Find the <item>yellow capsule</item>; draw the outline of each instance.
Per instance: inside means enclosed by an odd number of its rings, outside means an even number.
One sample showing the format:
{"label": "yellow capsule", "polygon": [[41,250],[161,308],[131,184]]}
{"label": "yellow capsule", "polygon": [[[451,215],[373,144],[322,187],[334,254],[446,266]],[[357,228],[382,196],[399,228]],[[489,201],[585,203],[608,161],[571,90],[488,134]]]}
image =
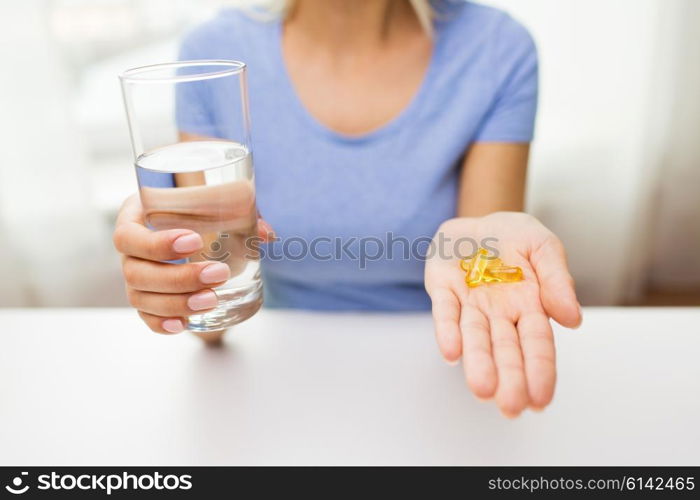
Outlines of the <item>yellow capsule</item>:
{"label": "yellow capsule", "polygon": [[498,278],[490,275],[488,269],[487,269],[482,277],[481,283],[490,283],[498,282],[502,281]]}
{"label": "yellow capsule", "polygon": [[[479,257],[483,255],[487,255],[486,250],[480,249],[471,259],[464,258],[460,260],[460,267],[465,273],[470,273],[473,266],[474,261]],[[504,264],[500,258],[486,258],[486,268],[497,266],[501,266]]]}
{"label": "yellow capsule", "polygon": [[504,265],[502,260],[499,258],[490,258],[488,259],[487,268],[496,267]]}
{"label": "yellow capsule", "polygon": [[523,276],[522,269],[517,266],[504,266],[495,266],[487,268],[484,273],[484,281],[509,282],[515,282],[523,280]]}
{"label": "yellow capsule", "polygon": [[470,270],[467,274],[467,278],[468,282],[473,282],[477,283],[481,281],[484,271],[488,265],[488,261],[486,257],[489,253],[484,249],[480,248],[477,252],[473,258]]}
{"label": "yellow capsule", "polygon": [[460,259],[460,268],[466,273],[465,278],[465,282],[469,288],[476,287],[483,283],[506,282],[515,282],[523,280],[522,268],[515,266],[505,266],[500,258],[489,258],[487,249],[479,248],[475,254],[471,259]]}
{"label": "yellow capsule", "polygon": [[484,281],[483,275],[481,278],[477,279],[471,279],[470,279],[469,275],[465,276],[465,283],[471,288],[476,287],[485,282]]}

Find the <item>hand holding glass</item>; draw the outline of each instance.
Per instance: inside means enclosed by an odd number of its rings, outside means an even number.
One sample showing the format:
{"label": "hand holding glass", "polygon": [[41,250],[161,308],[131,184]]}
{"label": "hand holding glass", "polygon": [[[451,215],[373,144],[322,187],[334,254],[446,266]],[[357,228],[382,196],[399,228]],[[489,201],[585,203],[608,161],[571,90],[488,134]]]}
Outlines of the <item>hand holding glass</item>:
{"label": "hand holding glass", "polygon": [[[250,136],[245,64],[234,61],[186,61],[148,66],[128,70],[120,77],[131,137],[141,200],[146,224],[155,231],[178,228],[189,229],[200,234],[204,242],[204,250],[197,255],[189,257],[187,261],[218,261],[229,265],[231,277],[226,283],[214,288],[219,303],[213,310],[188,316],[187,329],[200,332],[217,331],[250,318],[262,305],[262,285],[257,247],[257,216]],[[205,109],[205,103],[218,102],[217,109]]]}

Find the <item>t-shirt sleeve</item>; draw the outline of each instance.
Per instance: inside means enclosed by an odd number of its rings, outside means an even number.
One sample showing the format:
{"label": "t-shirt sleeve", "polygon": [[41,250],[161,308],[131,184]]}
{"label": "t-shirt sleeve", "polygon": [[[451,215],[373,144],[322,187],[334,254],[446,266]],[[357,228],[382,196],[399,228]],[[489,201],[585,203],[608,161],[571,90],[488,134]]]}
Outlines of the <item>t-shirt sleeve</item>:
{"label": "t-shirt sleeve", "polygon": [[538,61],[537,50],[533,39],[525,28],[510,17],[506,17],[499,27],[494,46],[494,63],[497,91],[494,103],[484,118],[476,134],[475,141],[490,142],[529,142],[533,139],[538,97]]}
{"label": "t-shirt sleeve", "polygon": [[[196,82],[179,83],[176,87],[176,122],[178,130],[185,133],[214,137],[218,137],[218,132],[215,117],[212,108],[211,90],[207,80]],[[183,40],[180,46],[178,60],[183,61],[205,59],[203,47],[205,43],[200,29],[188,34]],[[183,69],[180,73],[184,73],[187,69]]]}

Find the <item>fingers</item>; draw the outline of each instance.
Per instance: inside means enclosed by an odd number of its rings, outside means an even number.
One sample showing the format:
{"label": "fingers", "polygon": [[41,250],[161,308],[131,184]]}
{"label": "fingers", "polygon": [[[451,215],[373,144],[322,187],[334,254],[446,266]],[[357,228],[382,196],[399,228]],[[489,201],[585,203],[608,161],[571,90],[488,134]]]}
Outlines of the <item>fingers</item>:
{"label": "fingers", "polygon": [[124,203],[117,220],[113,238],[116,249],[122,254],[147,260],[162,261],[180,259],[201,250],[203,246],[203,241],[199,234],[186,229],[173,229],[162,231],[152,231],[144,225],[140,202],[135,197],[131,197]]}
{"label": "fingers", "polygon": [[185,319],[177,317],[173,318],[166,318],[146,313],[142,311],[138,311],[138,313],[141,318],[151,330],[157,333],[170,334],[179,333],[183,331],[187,323]]}
{"label": "fingers", "polygon": [[195,232],[183,229],[175,229],[155,232],[136,222],[125,222],[117,226],[114,232],[113,239],[116,248],[121,254],[153,261],[163,261],[180,259],[201,250],[204,246],[201,236]]}
{"label": "fingers", "polygon": [[129,287],[142,291],[164,293],[182,293],[193,292],[203,288],[212,288],[222,284],[230,278],[230,269],[228,265],[218,262],[207,261],[184,264],[171,264],[128,257],[123,260],[122,270],[126,281]]}
{"label": "fingers", "polygon": [[476,307],[466,304],[462,306],[460,321],[460,327],[462,335],[463,362],[467,383],[474,394],[480,399],[488,399],[494,396],[498,382],[498,378],[491,347],[491,338],[489,330],[489,323],[485,316]]}
{"label": "fingers", "polygon": [[493,352],[498,378],[498,386],[495,397],[498,405],[504,415],[509,418],[513,418],[517,416],[525,409],[529,402],[528,391],[525,377],[522,354],[515,326],[508,318],[496,317],[490,319],[490,326]]}
{"label": "fingers", "polygon": [[160,262],[187,257],[203,249],[204,243],[201,236],[193,231],[185,229],[173,229],[154,232],[145,226],[140,202],[137,196],[133,196],[125,201],[118,218],[114,235],[114,245],[123,256],[123,270],[127,284],[127,297],[149,328],[157,333],[176,333],[184,330],[187,324],[186,316],[211,310],[218,305],[218,298],[211,288],[222,284],[230,278],[231,271],[228,265],[220,262],[205,261],[176,265]]}
{"label": "fingers", "polygon": [[261,218],[258,218],[258,236],[265,242],[269,242],[275,239],[275,235],[274,231],[268,222]]}
{"label": "fingers", "polygon": [[133,289],[127,289],[127,297],[131,305],[138,310],[149,314],[164,317],[183,317],[213,309],[218,305],[218,298],[213,290],[203,290],[193,294],[165,294],[149,292],[145,292]]}
{"label": "fingers", "polygon": [[432,312],[434,320],[436,340],[443,356],[448,363],[456,363],[459,359],[462,353],[462,337],[459,326],[460,308],[459,301],[452,291],[446,288],[439,288],[432,291],[430,295],[432,303]]}
{"label": "fingers", "polygon": [[533,312],[522,316],[517,323],[517,328],[523,354],[528,392],[531,406],[535,409],[542,409],[551,402],[554,392],[556,377],[555,350],[551,326],[547,318],[544,314]]}
{"label": "fingers", "polygon": [[559,239],[552,235],[545,243],[534,252],[531,258],[540,286],[541,300],[547,314],[563,326],[573,328],[578,327],[582,320],[581,309],[576,297],[573,279],[569,273],[564,248]]}

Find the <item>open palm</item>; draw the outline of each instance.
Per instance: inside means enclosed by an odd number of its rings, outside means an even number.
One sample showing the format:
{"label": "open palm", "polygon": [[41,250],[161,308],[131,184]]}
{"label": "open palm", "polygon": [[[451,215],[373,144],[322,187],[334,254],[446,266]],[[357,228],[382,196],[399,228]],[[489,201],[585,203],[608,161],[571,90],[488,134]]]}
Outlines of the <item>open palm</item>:
{"label": "open palm", "polygon": [[[501,212],[478,218],[457,218],[445,221],[434,238],[435,250],[426,263],[425,286],[432,300],[437,343],[447,362],[457,362],[461,357],[468,385],[479,399],[495,399],[503,414],[509,417],[517,417],[525,408],[542,409],[552,400],[556,378],[555,352],[550,317],[564,326],[575,327],[582,321],[572,279],[568,271],[564,249],[558,238],[531,215],[515,212]],[[498,249],[498,255],[506,265],[514,265],[522,268],[524,280],[516,283],[491,283],[472,288],[466,286],[463,272],[459,266],[460,249],[454,249],[454,242],[465,238],[486,243],[489,247]],[[462,256],[471,249],[461,249]]]}

